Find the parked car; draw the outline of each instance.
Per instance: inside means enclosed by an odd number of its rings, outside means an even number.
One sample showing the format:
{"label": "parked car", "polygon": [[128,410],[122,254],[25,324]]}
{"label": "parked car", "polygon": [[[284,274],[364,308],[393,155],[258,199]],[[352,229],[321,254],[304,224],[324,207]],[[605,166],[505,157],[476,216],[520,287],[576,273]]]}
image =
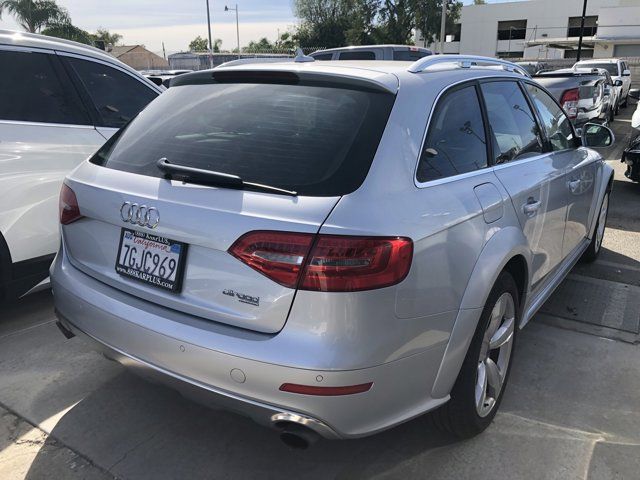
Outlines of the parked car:
{"label": "parked car", "polygon": [[432,55],[432,51],[425,48],[405,45],[362,45],[321,50],[311,53],[310,56],[317,60],[384,60],[407,61],[415,61],[426,56]]}
{"label": "parked car", "polygon": [[[640,102],[638,102],[636,109],[632,115],[631,126],[635,133],[631,137],[629,142],[622,155],[621,160],[627,167],[625,174],[626,177],[635,182],[640,182]],[[628,96],[636,100],[640,100],[640,90],[636,89],[631,89]]]}
{"label": "parked car", "polygon": [[615,106],[615,112],[617,115],[619,107],[626,107],[628,103],[628,95],[631,84],[631,71],[626,61],[614,57],[609,59],[593,59],[580,61],[574,64],[574,68],[601,68],[606,69],[611,76],[615,84],[616,96],[618,100]]}
{"label": "parked car", "polygon": [[159,86],[163,86],[169,89],[171,80],[175,77],[183,74],[192,72],[192,70],[148,70],[139,72],[155,84]]}
{"label": "parked car", "polygon": [[0,30],[0,164],[0,189],[3,193],[3,202],[0,208],[0,300],[20,296],[47,277],[49,267],[60,242],[57,215],[58,192],[65,175],[94,152],[119,128],[127,122],[160,93],[161,89],[124,64],[104,52],[89,46],[45,36]]}
{"label": "parked car", "polygon": [[425,57],[410,65],[398,62],[318,62],[244,65],[183,75],[90,159],[67,176],[61,194],[62,245],[51,271],[59,327],[66,336],[83,333],[110,356],[207,403],[217,402],[280,430],[288,445],[304,447],[316,437],[347,438],[370,435],[433,410],[438,424],[460,437],[474,436],[489,425],[501,402],[520,331],[580,258],[593,260],[600,252],[614,170],[597,153],[582,145],[607,146],[614,142],[610,129],[597,124],[586,125],[581,139],[556,101],[516,65],[495,59],[445,55]]}
{"label": "parked car", "polygon": [[539,73],[533,77],[552,94],[559,102],[576,127],[580,128],[587,123],[595,122],[607,125],[614,120],[614,106],[617,100],[614,84],[611,77],[605,69],[575,69],[571,68]]}

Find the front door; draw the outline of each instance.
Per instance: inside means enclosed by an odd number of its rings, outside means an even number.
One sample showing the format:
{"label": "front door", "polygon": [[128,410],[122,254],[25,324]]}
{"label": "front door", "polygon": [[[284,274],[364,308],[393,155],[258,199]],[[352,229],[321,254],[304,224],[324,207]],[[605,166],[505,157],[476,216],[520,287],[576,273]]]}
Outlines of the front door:
{"label": "front door", "polygon": [[521,227],[533,256],[531,267],[532,289],[536,290],[549,273],[553,271],[562,259],[562,245],[565,226],[566,200],[564,181],[566,166],[562,158],[557,157],[545,147],[542,133],[531,108],[518,81],[500,81],[482,82],[481,88],[485,102],[492,135],[493,153],[495,165],[494,172],[509,194]]}
{"label": "front door", "polygon": [[593,159],[586,148],[578,148],[579,142],[572,129],[569,120],[553,98],[537,86],[527,83],[526,88],[539,115],[546,133],[554,161],[566,168],[565,181],[562,189],[567,198],[567,206],[566,223],[562,249],[563,258],[569,255],[587,236],[594,189],[596,169]]}

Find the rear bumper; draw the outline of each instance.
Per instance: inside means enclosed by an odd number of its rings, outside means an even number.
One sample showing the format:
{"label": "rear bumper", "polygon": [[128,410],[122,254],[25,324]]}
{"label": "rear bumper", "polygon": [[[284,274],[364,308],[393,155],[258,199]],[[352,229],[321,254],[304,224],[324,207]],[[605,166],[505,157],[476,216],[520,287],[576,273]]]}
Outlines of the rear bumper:
{"label": "rear bumper", "polygon": [[[211,329],[211,323],[189,317],[177,322],[167,318],[175,313],[131,296],[103,284],[72,267],[61,251],[52,268],[52,284],[57,312],[64,327],[91,340],[110,357],[146,376],[154,377],[202,403],[225,408],[250,417],[261,424],[275,426],[280,422],[293,422],[305,425],[326,438],[351,438],[372,434],[413,418],[446,402],[448,397],[432,398],[430,393],[443,357],[446,342],[401,359],[368,368],[353,370],[311,370],[294,366],[270,363],[266,347],[278,336],[253,333],[229,327]],[[338,386],[357,385],[373,381],[373,387],[366,393],[330,397],[294,394],[280,391],[279,386],[285,383],[319,386]],[[239,343],[261,344],[260,353],[265,358],[251,358],[234,354],[233,347]],[[189,329],[199,331],[197,342],[193,334],[184,334]],[[246,345],[237,352],[247,352]]]}

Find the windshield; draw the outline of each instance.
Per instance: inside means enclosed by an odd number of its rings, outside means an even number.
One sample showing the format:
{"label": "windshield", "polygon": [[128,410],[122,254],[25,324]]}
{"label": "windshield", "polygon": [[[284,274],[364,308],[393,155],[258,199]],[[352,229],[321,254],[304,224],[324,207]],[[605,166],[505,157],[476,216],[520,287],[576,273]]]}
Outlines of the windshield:
{"label": "windshield", "polygon": [[600,68],[604,69],[608,71],[610,75],[617,76],[619,75],[618,68],[616,63],[578,63],[574,66],[577,68]]}
{"label": "windshield", "polygon": [[175,164],[239,176],[243,181],[264,184],[295,191],[300,195],[331,196],[347,194],[357,189],[366,177],[390,112],[395,97],[387,93],[337,87],[248,83],[225,83],[181,86],[170,89],[149,105],[116,139],[106,143],[91,161],[109,168],[162,178],[163,174],[156,162],[162,157]]}

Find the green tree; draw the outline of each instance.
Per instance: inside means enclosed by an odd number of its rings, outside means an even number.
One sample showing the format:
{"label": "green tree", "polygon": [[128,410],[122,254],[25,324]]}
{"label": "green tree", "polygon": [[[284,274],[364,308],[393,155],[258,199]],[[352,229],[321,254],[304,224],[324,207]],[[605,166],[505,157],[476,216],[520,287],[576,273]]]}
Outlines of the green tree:
{"label": "green tree", "polygon": [[103,41],[106,45],[110,44],[114,46],[119,45],[122,39],[122,35],[117,33],[113,33],[109,32],[109,30],[102,27],[99,27],[96,32],[93,36],[96,41]]}
{"label": "green tree", "polygon": [[[209,50],[208,40],[199,35],[189,43],[189,50],[193,52],[205,52]],[[220,48],[222,44],[222,39],[213,39],[213,52],[217,53],[220,52]]]}
{"label": "green tree", "polygon": [[44,35],[66,39],[89,45],[94,45],[94,35],[93,35],[86,31],[69,23],[61,23],[59,24],[53,24],[40,31]]}
{"label": "green tree", "polygon": [[283,32],[280,36],[276,41],[274,47],[278,50],[292,50],[297,46],[292,34],[288,32]]}
{"label": "green tree", "polygon": [[486,3],[486,1],[484,0],[474,0],[474,5],[485,5]]}
{"label": "green tree", "polygon": [[62,7],[58,6],[54,0],[0,0],[0,19],[3,12],[7,12],[12,15],[18,24],[27,31],[33,33],[39,33],[44,27],[70,23],[70,19],[67,10]]}
{"label": "green tree", "polygon": [[242,52],[258,53],[262,52],[266,53],[274,50],[275,48],[273,44],[265,37],[263,37],[257,41],[251,41],[246,47],[242,48]]}
{"label": "green tree", "polygon": [[412,43],[413,32],[419,28],[429,44],[439,37],[442,14],[442,2],[447,1],[446,31],[451,31],[455,22],[458,20],[462,3],[458,1],[444,0],[384,0],[379,12],[379,22],[375,30],[374,36],[377,43]]}

